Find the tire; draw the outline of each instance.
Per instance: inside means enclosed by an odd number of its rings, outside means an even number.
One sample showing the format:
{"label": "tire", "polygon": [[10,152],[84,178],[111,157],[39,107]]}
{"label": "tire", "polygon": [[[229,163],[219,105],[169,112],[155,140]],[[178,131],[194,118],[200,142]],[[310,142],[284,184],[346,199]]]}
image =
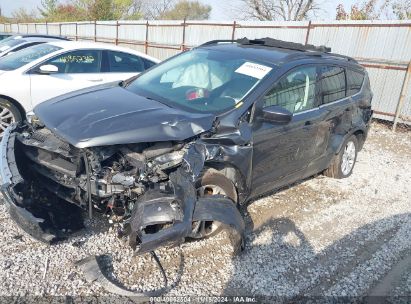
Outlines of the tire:
{"label": "tire", "polygon": [[[197,192],[197,196],[199,197],[211,195],[221,195],[225,196],[233,201],[233,204],[237,205],[238,199],[237,189],[231,180],[230,180],[221,173],[214,169],[207,169],[201,174],[200,178],[196,181],[195,185]],[[211,237],[216,235],[222,231],[221,223],[209,221],[205,221],[203,222],[193,222],[193,231],[191,237],[193,239],[198,239]]]}
{"label": "tire", "polygon": [[12,103],[9,100],[0,98],[0,138],[1,138],[5,130],[10,124],[15,122],[19,122],[22,120],[22,116],[18,108]]}
{"label": "tire", "polygon": [[323,173],[326,176],[338,179],[347,178],[352,174],[355,164],[357,158],[358,148],[359,146],[358,141],[355,135],[351,135],[350,137],[345,140],[339,153],[335,155],[330,165]]}

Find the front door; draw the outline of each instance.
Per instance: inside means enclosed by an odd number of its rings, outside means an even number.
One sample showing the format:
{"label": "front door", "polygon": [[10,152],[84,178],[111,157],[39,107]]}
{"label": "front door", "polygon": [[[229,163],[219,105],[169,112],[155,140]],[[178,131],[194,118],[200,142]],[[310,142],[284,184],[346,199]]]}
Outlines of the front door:
{"label": "front door", "polygon": [[102,52],[99,50],[78,50],[59,55],[40,65],[55,65],[59,72],[47,75],[36,73],[30,73],[31,91],[31,98],[33,107],[46,100],[66,93],[104,83],[109,81],[109,79],[105,79],[105,75],[101,73]]}
{"label": "front door", "polygon": [[317,84],[317,68],[313,66],[303,66],[294,69],[281,78],[263,98],[263,107],[274,105],[283,107],[293,113],[292,120],[287,124],[283,125],[261,120],[257,117],[254,123],[253,138],[253,174],[252,195],[258,195],[292,182],[302,177],[309,163],[317,157],[318,151],[316,143],[318,139],[318,132],[323,114],[318,106],[317,95],[318,91]]}

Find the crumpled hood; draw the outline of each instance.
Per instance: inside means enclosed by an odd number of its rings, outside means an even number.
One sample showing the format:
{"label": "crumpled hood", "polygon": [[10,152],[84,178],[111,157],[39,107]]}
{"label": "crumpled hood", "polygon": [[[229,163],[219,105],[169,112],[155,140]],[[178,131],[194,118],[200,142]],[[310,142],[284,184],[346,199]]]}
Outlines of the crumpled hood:
{"label": "crumpled hood", "polygon": [[110,84],[82,90],[51,99],[38,105],[34,110],[37,117],[52,131],[66,141],[78,148],[131,143],[178,140],[183,140],[211,129],[214,118],[213,114],[198,114],[172,108],[160,103],[135,94],[115,84]]}

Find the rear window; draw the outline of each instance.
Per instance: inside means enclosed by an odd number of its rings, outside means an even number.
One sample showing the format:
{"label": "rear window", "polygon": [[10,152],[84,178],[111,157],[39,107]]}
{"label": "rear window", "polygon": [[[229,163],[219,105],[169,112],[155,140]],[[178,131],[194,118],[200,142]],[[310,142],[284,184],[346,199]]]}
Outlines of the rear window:
{"label": "rear window", "polygon": [[14,70],[19,68],[27,64],[44,56],[54,52],[62,48],[55,46],[47,44],[41,44],[28,48],[24,49],[20,51],[9,55],[0,59],[0,70],[7,71]]}
{"label": "rear window", "polygon": [[347,96],[351,96],[354,95],[360,91],[364,80],[364,74],[362,73],[348,69],[346,70],[347,76]]}
{"label": "rear window", "polygon": [[12,39],[10,40],[5,40],[0,43],[0,53],[6,51],[11,48],[24,43],[27,41],[20,39]]}
{"label": "rear window", "polygon": [[322,92],[321,95],[322,102],[323,104],[332,102],[346,97],[346,87],[345,72],[344,68],[339,67],[335,66],[321,66],[320,80]]}

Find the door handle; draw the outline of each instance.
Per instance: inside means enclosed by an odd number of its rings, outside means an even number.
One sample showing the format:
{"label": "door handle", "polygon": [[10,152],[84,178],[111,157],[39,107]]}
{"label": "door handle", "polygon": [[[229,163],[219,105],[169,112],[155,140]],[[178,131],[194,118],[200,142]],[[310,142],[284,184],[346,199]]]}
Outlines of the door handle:
{"label": "door handle", "polygon": [[97,79],[88,79],[88,81],[95,82],[100,82],[104,80],[101,78]]}

